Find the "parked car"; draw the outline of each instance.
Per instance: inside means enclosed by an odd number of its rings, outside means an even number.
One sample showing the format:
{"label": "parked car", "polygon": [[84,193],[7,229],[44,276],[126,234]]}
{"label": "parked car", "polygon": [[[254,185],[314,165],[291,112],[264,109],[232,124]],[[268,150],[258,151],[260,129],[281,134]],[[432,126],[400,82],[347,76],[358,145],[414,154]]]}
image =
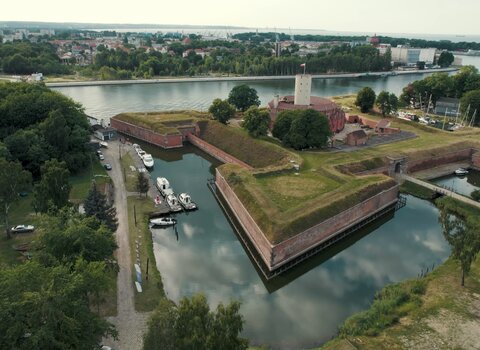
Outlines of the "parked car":
{"label": "parked car", "polygon": [[112,170],[112,168],[111,164],[107,163],[105,165],[104,163],[104,168],[107,170]]}
{"label": "parked car", "polygon": [[100,154],[99,157],[100,160],[104,160],[105,159],[103,154]]}
{"label": "parked car", "polygon": [[11,228],[11,230],[12,233],[22,233],[33,232],[35,229],[36,228],[32,225],[18,225]]}

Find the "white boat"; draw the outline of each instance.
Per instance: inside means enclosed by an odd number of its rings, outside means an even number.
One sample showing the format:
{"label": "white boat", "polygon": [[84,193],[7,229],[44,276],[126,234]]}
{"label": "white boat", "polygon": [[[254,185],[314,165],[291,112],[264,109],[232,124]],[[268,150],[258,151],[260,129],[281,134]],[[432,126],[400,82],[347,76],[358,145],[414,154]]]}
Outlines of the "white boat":
{"label": "white boat", "polygon": [[459,176],[463,176],[468,174],[470,172],[466,169],[462,168],[457,168],[459,169],[455,170],[455,175]]}
{"label": "white boat", "polygon": [[138,144],[134,143],[132,146],[135,151],[136,151],[141,148],[140,147]]}
{"label": "white boat", "polygon": [[189,195],[186,193],[180,193],[182,194],[178,195],[178,200],[183,207],[187,210],[193,210],[197,209],[196,203],[192,202],[190,195]]}
{"label": "white boat", "polygon": [[142,160],[146,168],[152,168],[154,165],[154,161],[152,156],[150,155],[152,154],[145,154],[142,158]]}
{"label": "white boat", "polygon": [[176,196],[172,193],[172,194],[167,195],[166,200],[167,203],[171,210],[171,211],[176,212],[182,211],[182,206],[180,205],[178,200]]}
{"label": "white boat", "polygon": [[169,195],[174,193],[172,188],[170,186],[169,181],[165,178],[161,177],[157,177],[156,182],[157,189],[160,191],[161,195],[165,197]]}
{"label": "white boat", "polygon": [[163,217],[161,218],[151,219],[150,222],[152,225],[157,226],[171,226],[176,224],[176,220],[170,217]]}

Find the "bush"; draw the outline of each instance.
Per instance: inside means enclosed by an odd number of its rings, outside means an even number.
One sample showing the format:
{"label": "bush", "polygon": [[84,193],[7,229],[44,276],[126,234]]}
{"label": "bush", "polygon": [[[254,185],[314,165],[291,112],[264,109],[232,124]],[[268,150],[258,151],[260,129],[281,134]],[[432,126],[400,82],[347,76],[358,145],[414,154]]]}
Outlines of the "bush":
{"label": "bush", "polygon": [[475,190],[471,193],[471,197],[475,200],[480,202],[480,190],[478,189],[476,190]]}

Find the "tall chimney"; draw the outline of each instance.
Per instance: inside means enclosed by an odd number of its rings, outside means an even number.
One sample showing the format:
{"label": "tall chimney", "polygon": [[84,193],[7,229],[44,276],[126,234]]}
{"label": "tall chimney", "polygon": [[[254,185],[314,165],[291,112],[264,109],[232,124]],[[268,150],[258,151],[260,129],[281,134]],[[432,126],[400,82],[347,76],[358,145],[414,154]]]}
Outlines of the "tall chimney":
{"label": "tall chimney", "polygon": [[308,74],[297,74],[295,82],[295,89],[294,104],[297,105],[307,106],[310,105],[311,93],[311,86],[312,76]]}

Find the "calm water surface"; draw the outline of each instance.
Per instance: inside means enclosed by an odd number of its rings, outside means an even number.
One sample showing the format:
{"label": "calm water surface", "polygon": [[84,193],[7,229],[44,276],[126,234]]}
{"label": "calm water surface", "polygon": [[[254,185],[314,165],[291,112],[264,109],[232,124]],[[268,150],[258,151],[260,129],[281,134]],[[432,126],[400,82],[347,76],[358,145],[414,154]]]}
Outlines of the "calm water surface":
{"label": "calm water surface", "polygon": [[168,177],[176,193],[189,192],[200,208],[197,212],[177,215],[178,222],[177,229],[153,229],[154,252],[168,298],[177,301],[183,296],[199,292],[205,293],[212,306],[234,299],[242,300],[242,312],[246,321],[244,335],[256,344],[268,344],[279,349],[295,349],[319,345],[334,336],[338,327],[348,316],[369,306],[375,293],[386,284],[417,276],[421,270],[441,263],[449,254],[449,248],[442,235],[438,222],[438,210],[428,202],[409,197],[407,206],[396,213],[394,217],[387,218],[322,254],[318,255],[280,278],[266,283],[260,276],[206,184],[207,179],[212,178],[217,162],[193,147],[188,147],[181,151],[165,151],[145,145],[145,149],[153,154],[155,161],[152,177]]}
{"label": "calm water surface", "polygon": [[466,176],[461,176],[451,175],[439,178],[431,181],[441,186],[444,186],[454,190],[453,191],[466,196],[470,196],[474,190],[480,189],[480,171],[470,170]]}
{"label": "calm water surface", "polygon": [[[87,114],[99,118],[108,118],[125,111],[140,112],[159,110],[181,110],[186,109],[207,110],[214,98],[227,98],[230,90],[235,86],[246,83],[257,90],[262,105],[273,99],[274,94],[285,95],[294,95],[294,79],[291,80],[284,80],[240,82],[225,81],[219,82],[208,82],[144,84],[105,86],[70,87],[54,88],[84,105]],[[330,79],[314,79],[312,83],[312,94],[319,96],[331,96],[356,93],[362,87],[371,86],[377,93],[384,90],[400,94],[403,88],[411,82],[423,78],[425,74],[413,74],[388,77],[373,77]]]}

